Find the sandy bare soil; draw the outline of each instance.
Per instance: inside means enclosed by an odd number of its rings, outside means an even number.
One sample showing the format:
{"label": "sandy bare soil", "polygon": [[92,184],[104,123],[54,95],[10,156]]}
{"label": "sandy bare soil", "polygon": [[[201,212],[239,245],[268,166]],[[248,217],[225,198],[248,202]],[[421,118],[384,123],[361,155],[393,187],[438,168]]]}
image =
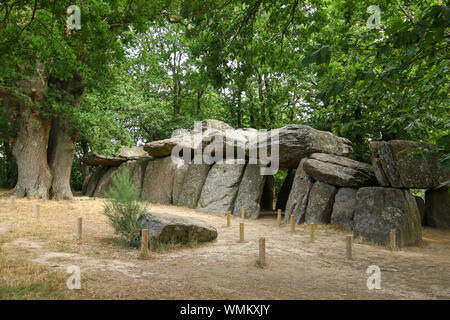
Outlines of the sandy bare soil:
{"label": "sandy bare soil", "polygon": [[[316,242],[310,243],[309,228],[303,225],[297,226],[295,233],[289,233],[289,226],[277,226],[275,216],[266,216],[258,220],[245,220],[245,243],[239,243],[239,218],[233,216],[231,228],[227,228],[225,217],[179,207],[151,205],[151,211],[164,212],[203,219],[216,227],[219,235],[215,242],[182,248],[178,247],[163,251],[153,252],[150,260],[138,260],[138,250],[122,248],[113,240],[115,236],[103,214],[103,200],[78,197],[73,201],[45,201],[17,199],[15,209],[10,211],[10,198],[0,198],[0,257],[19,258],[55,271],[61,279],[67,278],[67,266],[74,265],[81,268],[82,286],[81,293],[64,289],[64,298],[149,299],[450,299],[450,232],[424,228],[423,233],[423,244],[419,247],[406,248],[399,251],[390,251],[382,247],[359,243],[354,244],[353,260],[345,260],[345,237],[348,233],[336,229],[331,226],[319,226],[316,231]],[[381,268],[381,290],[368,290],[366,283],[369,276],[366,271],[371,264]],[[262,236],[266,237],[267,265],[264,269],[257,266],[258,252],[258,239]],[[83,241],[75,241],[76,217],[83,217]],[[0,274],[0,281],[12,284],[13,270],[6,276]],[[37,220],[34,215],[36,203],[40,205],[40,216]]]}

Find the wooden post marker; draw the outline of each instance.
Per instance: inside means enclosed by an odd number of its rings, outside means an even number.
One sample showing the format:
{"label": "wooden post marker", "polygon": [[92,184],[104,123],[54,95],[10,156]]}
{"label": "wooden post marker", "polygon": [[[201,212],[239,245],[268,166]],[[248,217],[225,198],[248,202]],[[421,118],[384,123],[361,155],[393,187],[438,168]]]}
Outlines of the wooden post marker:
{"label": "wooden post marker", "polygon": [[242,221],[240,224],[240,242],[244,242],[244,224]]}
{"label": "wooden post marker", "polygon": [[272,203],[272,210],[275,211],[276,209],[276,204],[277,200],[275,198]]}
{"label": "wooden post marker", "polygon": [[391,229],[390,232],[390,248],[391,250],[395,250],[396,248],[396,229]]}
{"label": "wooden post marker", "polygon": [[277,218],[277,222],[280,227],[281,225],[281,218],[282,210],[280,209],[278,209]]}
{"label": "wooden post marker", "polygon": [[259,265],[260,267],[264,267],[266,263],[265,245],[265,239],[264,237],[260,237],[259,240]]}
{"label": "wooden post marker", "polygon": [[141,248],[139,257],[142,259],[146,259],[149,257],[148,238],[148,229],[143,229],[142,231],[141,244]]}
{"label": "wooden post marker", "polygon": [[80,217],[77,218],[77,223],[76,238],[77,240],[81,240],[82,238],[82,218]]}
{"label": "wooden post marker", "polygon": [[295,232],[295,219],[294,215],[291,215],[290,218],[290,230],[291,232]]}
{"label": "wooden post marker", "polygon": [[230,227],[231,223],[231,213],[229,210],[227,213],[227,227]]}
{"label": "wooden post marker", "polygon": [[315,232],[316,224],[310,224],[310,238],[311,242],[314,242],[315,240]]}
{"label": "wooden post marker", "polygon": [[245,219],[245,207],[243,206],[241,206],[241,219]]}
{"label": "wooden post marker", "polygon": [[348,260],[352,260],[352,254],[353,236],[351,235],[347,236],[346,237],[346,257]]}
{"label": "wooden post marker", "polygon": [[12,211],[15,209],[15,198],[16,198],[15,196],[11,196],[10,199],[10,204],[9,208],[11,212]]}
{"label": "wooden post marker", "polygon": [[35,207],[35,218],[38,219],[39,219],[40,215],[40,206],[38,203]]}

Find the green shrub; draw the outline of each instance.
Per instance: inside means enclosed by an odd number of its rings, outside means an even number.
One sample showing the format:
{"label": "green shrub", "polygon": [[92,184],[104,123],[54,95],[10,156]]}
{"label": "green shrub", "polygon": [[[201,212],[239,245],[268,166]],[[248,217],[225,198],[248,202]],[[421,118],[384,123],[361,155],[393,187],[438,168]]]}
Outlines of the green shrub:
{"label": "green shrub", "polygon": [[107,191],[104,209],[104,214],[108,217],[110,225],[112,226],[116,234],[120,235],[122,241],[128,246],[137,247],[140,245],[140,228],[138,220],[141,214],[146,213],[146,207],[141,206],[138,200],[138,195],[131,181],[128,169],[125,169],[113,177],[113,186]]}

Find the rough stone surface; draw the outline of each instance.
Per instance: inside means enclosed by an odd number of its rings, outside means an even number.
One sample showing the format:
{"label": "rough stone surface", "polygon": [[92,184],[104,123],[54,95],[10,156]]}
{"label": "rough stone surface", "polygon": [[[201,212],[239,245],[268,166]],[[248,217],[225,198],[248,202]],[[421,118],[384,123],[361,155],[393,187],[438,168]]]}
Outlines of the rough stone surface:
{"label": "rough stone surface", "polygon": [[105,197],[107,192],[108,192],[113,185],[113,183],[112,179],[119,167],[108,167],[107,171],[103,174],[98,183],[94,193],[93,196],[96,197]]}
{"label": "rough stone surface", "polygon": [[86,195],[88,186],[91,178],[92,178],[93,174],[92,172],[88,174],[84,179],[82,186],[82,194],[85,195]]}
{"label": "rough stone surface", "polygon": [[289,198],[290,191],[292,188],[296,170],[294,169],[289,169],[281,187],[277,198],[276,209],[280,209],[284,211],[285,211],[287,202]]}
{"label": "rough stone surface", "polygon": [[305,125],[291,124],[279,129],[271,130],[265,139],[260,140],[259,147],[267,147],[269,155],[272,153],[271,145],[273,137],[278,134],[279,140],[279,146],[280,168],[297,168],[301,159],[315,153],[325,153],[343,156],[348,156],[352,151],[351,142],[344,138],[335,136],[332,133],[318,130]]}
{"label": "rough stone surface", "polygon": [[425,201],[427,221],[428,226],[441,229],[450,229],[450,196],[449,191],[445,189],[439,190],[427,190],[425,194]]}
{"label": "rough stone surface", "polygon": [[420,219],[422,226],[423,226],[427,224],[426,214],[425,203],[424,199],[418,196],[413,197],[415,198],[419,213]]}
{"label": "rough stone surface", "polygon": [[141,229],[148,229],[149,233],[149,242],[159,242],[182,243],[186,243],[194,241],[200,242],[211,241],[217,238],[217,230],[212,226],[204,221],[197,219],[182,217],[165,213],[163,214],[150,212],[142,215],[139,219]]}
{"label": "rough stone surface", "polygon": [[333,155],[318,153],[310,155],[310,159],[306,160],[304,167],[305,172],[316,180],[337,186],[358,188],[366,186],[377,186],[378,184],[375,175],[371,166],[367,164],[343,157]]}
{"label": "rough stone surface", "polygon": [[307,175],[303,169],[304,162],[307,161],[305,157],[300,163],[296,171],[293,182],[291,190],[289,194],[288,200],[286,204],[285,215],[285,222],[288,223],[290,222],[290,216],[294,215],[296,223],[303,223],[305,220],[306,211],[309,197],[311,189],[313,185],[314,181],[311,177]]}
{"label": "rough stone surface", "polygon": [[310,193],[308,201],[308,205],[306,210],[305,221],[307,223],[322,223],[327,224],[331,222],[331,217],[334,201],[335,195],[337,191],[337,188],[331,185],[318,181],[316,181],[312,187]]}
{"label": "rough stone surface", "polygon": [[220,214],[224,214],[228,211],[232,210],[244,169],[246,165],[232,164],[215,164],[209,172],[203,187],[197,207],[199,211],[215,213]]}
{"label": "rough stone surface", "polygon": [[130,159],[123,157],[109,157],[97,154],[98,153],[91,153],[82,158],[82,160],[83,164],[93,166],[119,166]]}
{"label": "rough stone surface", "polygon": [[143,146],[136,146],[132,147],[122,146],[119,155],[119,157],[122,157],[130,159],[135,159],[143,157],[149,157],[148,153],[143,149]]}
{"label": "rough stone surface", "polygon": [[354,215],[354,227],[353,231],[354,237],[380,245],[389,245],[390,233],[390,229],[396,229],[396,241],[397,247],[402,247],[417,244],[421,239],[422,233],[420,220],[417,205],[414,198],[408,190],[394,188],[372,187],[366,187],[358,190],[356,198],[356,205]]}
{"label": "rough stone surface", "polygon": [[444,172],[438,161],[438,157],[433,153],[426,154],[425,152],[419,152],[409,153],[414,150],[434,150],[436,147],[430,144],[401,140],[395,140],[387,142],[371,142],[370,147],[373,166],[379,183],[384,186],[389,185],[393,187],[402,188],[435,189],[443,182],[450,179],[450,172]]}
{"label": "rough stone surface", "polygon": [[187,171],[186,175],[184,179],[183,186],[178,199],[178,206],[185,206],[191,208],[196,208],[198,203],[203,186],[206,179],[210,170],[210,165],[206,164],[190,164]]}
{"label": "rough stone surface", "polygon": [[331,217],[331,224],[336,224],[341,228],[347,230],[353,230],[353,219],[354,211],[356,203],[356,194],[358,190],[353,188],[340,188],[336,194]]}
{"label": "rough stone surface", "polygon": [[176,168],[177,167],[172,161],[171,157],[165,157],[167,158],[153,159],[149,161],[146,167],[142,190],[142,198],[152,203],[163,204],[172,204],[172,195],[173,185]]}
{"label": "rough stone surface", "polygon": [[85,195],[93,197],[97,187],[97,186],[101,178],[109,168],[110,167],[100,166],[95,169],[95,170],[92,175],[91,179],[90,179],[86,188],[86,192]]}
{"label": "rough stone surface", "polygon": [[180,195],[181,194],[184,182],[189,166],[187,165],[181,165],[176,169],[174,177],[173,187],[172,196],[172,200],[174,205],[179,205],[179,201]]}
{"label": "rough stone surface", "polygon": [[258,218],[261,208],[260,204],[263,191],[267,176],[260,174],[260,165],[252,164],[248,164],[245,169],[244,174],[240,183],[239,189],[237,195],[234,206],[233,214],[237,216],[241,216],[241,205],[245,206],[245,217]]}

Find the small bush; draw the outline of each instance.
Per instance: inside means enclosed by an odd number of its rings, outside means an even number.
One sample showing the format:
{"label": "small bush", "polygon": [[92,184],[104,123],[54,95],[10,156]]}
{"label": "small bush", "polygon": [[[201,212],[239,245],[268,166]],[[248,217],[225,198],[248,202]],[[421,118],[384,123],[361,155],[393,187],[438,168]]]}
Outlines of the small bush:
{"label": "small bush", "polygon": [[146,207],[141,206],[138,200],[138,195],[131,181],[128,169],[124,169],[121,173],[116,174],[113,178],[113,185],[106,194],[106,199],[104,209],[104,214],[108,217],[110,225],[111,225],[117,234],[121,236],[121,239],[126,245],[134,247],[139,247],[141,234],[138,219],[140,215],[146,212]]}

